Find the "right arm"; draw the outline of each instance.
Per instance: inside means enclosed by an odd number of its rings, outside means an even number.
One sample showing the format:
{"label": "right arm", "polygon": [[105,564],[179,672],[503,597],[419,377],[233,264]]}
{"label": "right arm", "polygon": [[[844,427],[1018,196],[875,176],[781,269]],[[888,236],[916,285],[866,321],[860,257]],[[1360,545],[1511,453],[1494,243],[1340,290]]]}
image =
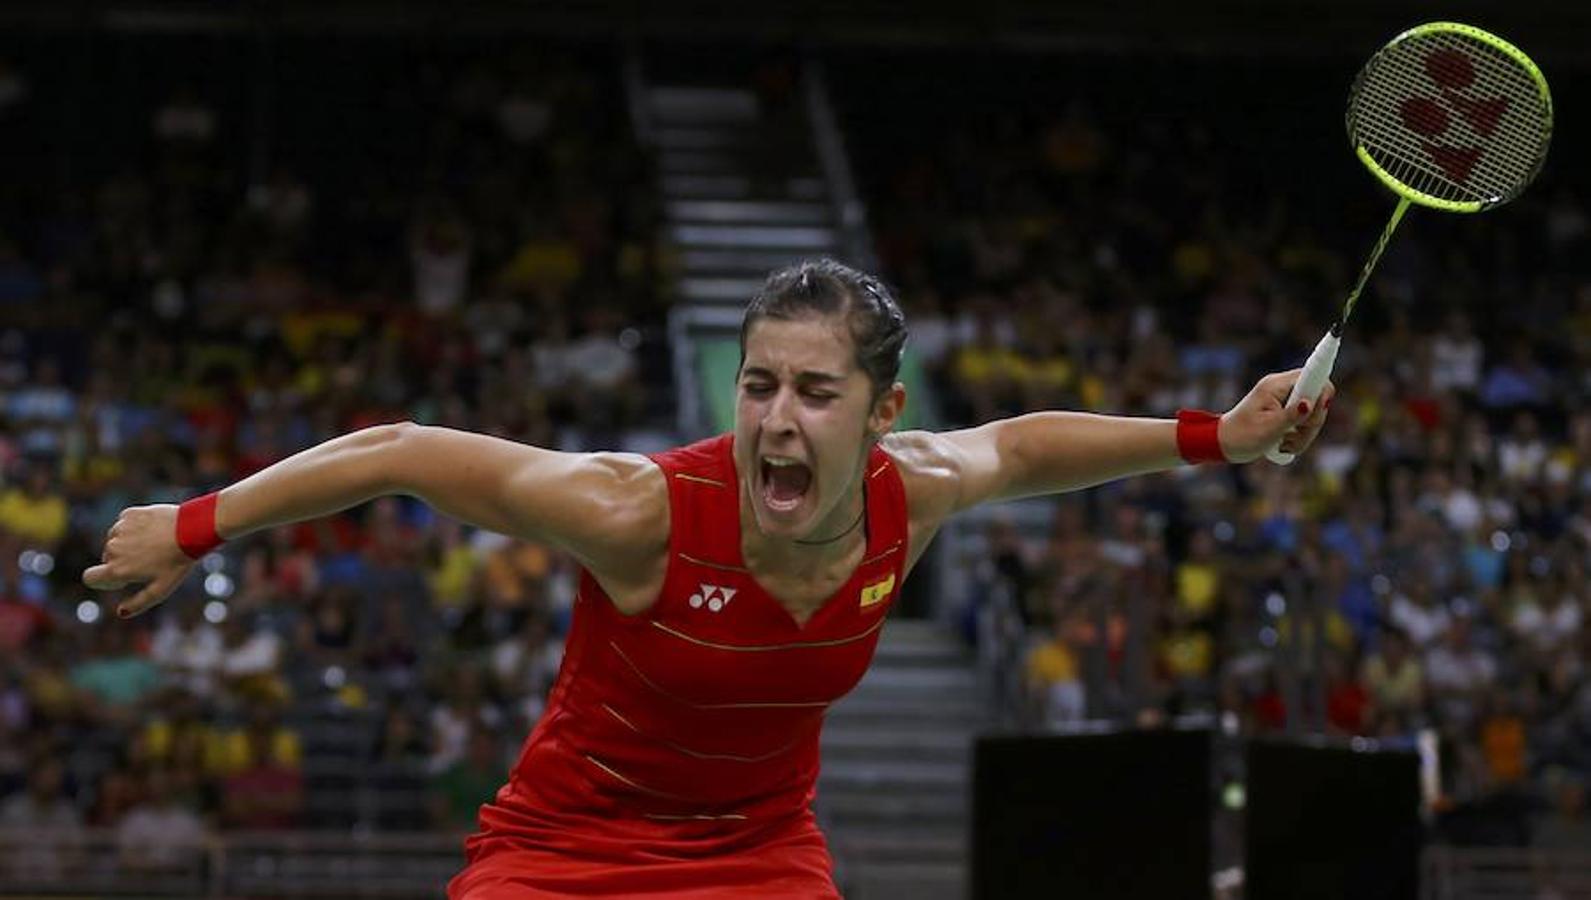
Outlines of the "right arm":
{"label": "right arm", "polygon": [[[324,516],[387,494],[415,495],[443,513],[489,530],[559,546],[596,573],[623,572],[662,554],[669,529],[666,485],[656,465],[635,454],[555,452],[481,434],[441,427],[402,423],[365,428],[306,449],[222,490],[216,502],[216,530],[222,539],[233,539],[263,528]],[[125,509],[108,533],[102,564],[86,570],[82,581],[91,588],[114,591],[131,583],[148,584],[119,610],[134,615],[162,601],[194,565],[175,542],[176,505],[161,504]]]}

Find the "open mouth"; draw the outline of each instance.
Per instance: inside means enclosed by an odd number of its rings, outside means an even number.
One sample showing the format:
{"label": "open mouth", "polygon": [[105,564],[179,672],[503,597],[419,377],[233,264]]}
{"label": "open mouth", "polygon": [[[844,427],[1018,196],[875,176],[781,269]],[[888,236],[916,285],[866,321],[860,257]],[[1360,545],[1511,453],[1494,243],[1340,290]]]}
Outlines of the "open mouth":
{"label": "open mouth", "polygon": [[775,512],[788,512],[797,508],[812,486],[812,470],[803,462],[787,457],[765,455],[760,458],[760,466],[762,494],[765,504]]}

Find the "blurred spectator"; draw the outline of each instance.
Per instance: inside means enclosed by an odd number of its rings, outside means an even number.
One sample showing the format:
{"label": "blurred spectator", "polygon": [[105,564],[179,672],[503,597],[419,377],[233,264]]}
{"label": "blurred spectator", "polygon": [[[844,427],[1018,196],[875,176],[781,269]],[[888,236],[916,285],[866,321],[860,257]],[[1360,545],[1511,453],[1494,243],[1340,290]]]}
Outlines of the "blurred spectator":
{"label": "blurred spectator", "polygon": [[1378,734],[1408,731],[1418,724],[1416,720],[1425,699],[1425,672],[1419,660],[1411,654],[1408,640],[1401,631],[1390,629],[1382,631],[1379,647],[1368,655],[1363,664],[1362,680],[1371,697],[1373,711],[1379,727]]}
{"label": "blurred spectator", "polygon": [[22,470],[22,487],[10,487],[0,494],[0,527],[23,539],[25,545],[33,549],[53,553],[65,535],[68,524],[68,509],[66,499],[57,489],[51,471],[41,463],[35,463]]}
{"label": "blurred spectator", "polygon": [[296,648],[303,662],[317,666],[339,665],[347,669],[359,655],[359,626],[357,619],[360,597],[352,585],[338,584],[325,588],[311,604],[308,615],[300,624]]}
{"label": "blurred spectator", "polygon": [[1536,820],[1534,844],[1545,849],[1580,851],[1591,845],[1591,815],[1587,814],[1586,791],[1586,779],[1584,774],[1557,768],[1550,773],[1547,782],[1547,811]]}
{"label": "blurred spectator", "polygon": [[221,673],[229,690],[238,696],[271,700],[284,698],[287,689],[279,677],[282,658],[281,638],[270,628],[260,624],[258,614],[245,614],[240,611],[232,611],[223,624],[224,646]]}
{"label": "blurred spectator", "polygon": [[131,628],[111,622],[103,622],[96,626],[88,626],[93,650],[71,669],[71,682],[80,692],[88,715],[96,720],[120,724],[130,722],[139,713],[141,703],[160,687],[163,677],[157,665],[134,646],[138,634]]}
{"label": "blurred spectator", "polygon": [[243,734],[247,749],[248,763],[225,778],[222,791],[222,821],[227,827],[249,830],[283,829],[299,826],[304,806],[304,777],[297,765],[282,760],[277,751],[279,732],[268,717],[251,722]]}
{"label": "blurred spectator", "polygon": [[1083,720],[1086,711],[1080,661],[1073,642],[1082,622],[1081,609],[1075,607],[1057,613],[1048,635],[1028,651],[1025,666],[1025,675],[1029,687],[1042,706],[1041,721],[1049,727],[1063,727]]}
{"label": "blurred spectator", "polygon": [[196,779],[192,771],[155,768],[147,772],[142,800],[127,812],[116,828],[118,855],[122,865],[131,870],[152,873],[188,871],[198,863],[206,836],[204,824],[197,812]]}
{"label": "blurred spectator", "polygon": [[427,761],[427,770],[433,774],[443,772],[465,757],[468,751],[471,731],[479,724],[494,730],[502,725],[502,714],[496,706],[485,699],[481,673],[473,664],[463,664],[446,683],[443,701],[433,708],[430,717],[430,737],[431,755]]}
{"label": "blurred spectator", "polygon": [[1355,666],[1339,652],[1332,650],[1325,653],[1324,670],[1327,708],[1326,717],[1329,728],[1337,734],[1353,736],[1366,734],[1368,728],[1370,708],[1372,700],[1370,693],[1360,681]]}
{"label": "blurred spectator", "polygon": [[463,222],[445,209],[427,210],[415,227],[411,238],[410,251],[415,300],[417,307],[430,317],[442,317],[458,310],[468,294],[471,250],[469,232]]}
{"label": "blurred spectator", "polygon": [[31,765],[26,790],[0,802],[0,832],[7,832],[3,842],[10,850],[0,861],[0,870],[10,879],[22,884],[56,881],[74,865],[73,852],[80,837],[82,818],[75,805],[64,793],[65,767],[59,758],[46,756],[34,759]]}
{"label": "blurred spectator", "polygon": [[166,612],[151,641],[150,657],[189,691],[201,697],[209,697],[214,693],[216,678],[222,664],[225,645],[221,630],[204,619],[203,613],[204,605],[198,598],[176,596],[165,606]]}
{"label": "blurred spectator", "polygon": [[502,639],[493,649],[491,661],[494,676],[503,696],[521,698],[514,711],[517,725],[527,732],[539,720],[562,661],[562,645],[550,632],[548,620],[545,614],[534,612],[524,617],[519,634]]}
{"label": "blurred spectator", "polygon": [[1452,622],[1442,640],[1425,654],[1424,668],[1432,702],[1447,721],[1464,726],[1472,724],[1477,716],[1480,700],[1497,680],[1497,664],[1491,653],[1471,642],[1471,619],[1461,616]]}
{"label": "blurred spectator", "polygon": [[454,833],[474,825],[481,805],[491,801],[506,780],[508,767],[499,747],[495,732],[484,723],[471,722],[466,733],[466,752],[433,777],[431,806],[433,827]]}

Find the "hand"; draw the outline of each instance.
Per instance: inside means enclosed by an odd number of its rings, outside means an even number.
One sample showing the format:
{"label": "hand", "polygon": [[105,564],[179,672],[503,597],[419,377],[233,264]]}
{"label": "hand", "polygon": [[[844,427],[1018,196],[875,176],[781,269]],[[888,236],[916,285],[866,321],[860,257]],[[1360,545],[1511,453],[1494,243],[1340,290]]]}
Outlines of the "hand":
{"label": "hand", "polygon": [[116,612],[123,618],[140,613],[162,602],[185,577],[196,561],[183,552],[176,539],[177,506],[169,503],[124,509],[108,532],[101,563],[86,570],[82,576],[83,583],[90,588],[105,591],[117,590],[134,583],[145,585],[133,598],[120,604]]}
{"label": "hand", "polygon": [[1228,460],[1235,463],[1249,462],[1262,456],[1281,439],[1281,450],[1296,454],[1308,448],[1324,424],[1328,407],[1335,393],[1334,384],[1328,380],[1318,400],[1302,401],[1292,409],[1283,408],[1293,385],[1301,374],[1302,368],[1264,376],[1241,401],[1222,417],[1218,429],[1218,439]]}

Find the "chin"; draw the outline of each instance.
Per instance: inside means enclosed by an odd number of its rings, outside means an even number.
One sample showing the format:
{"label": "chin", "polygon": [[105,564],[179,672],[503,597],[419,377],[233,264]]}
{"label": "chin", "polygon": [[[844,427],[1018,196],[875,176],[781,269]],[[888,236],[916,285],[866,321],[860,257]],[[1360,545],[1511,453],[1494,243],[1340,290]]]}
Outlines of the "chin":
{"label": "chin", "polygon": [[770,509],[763,503],[757,502],[754,508],[754,516],[759,529],[764,535],[792,540],[804,537],[811,527],[811,518],[805,510],[799,509],[788,512],[782,512]]}

